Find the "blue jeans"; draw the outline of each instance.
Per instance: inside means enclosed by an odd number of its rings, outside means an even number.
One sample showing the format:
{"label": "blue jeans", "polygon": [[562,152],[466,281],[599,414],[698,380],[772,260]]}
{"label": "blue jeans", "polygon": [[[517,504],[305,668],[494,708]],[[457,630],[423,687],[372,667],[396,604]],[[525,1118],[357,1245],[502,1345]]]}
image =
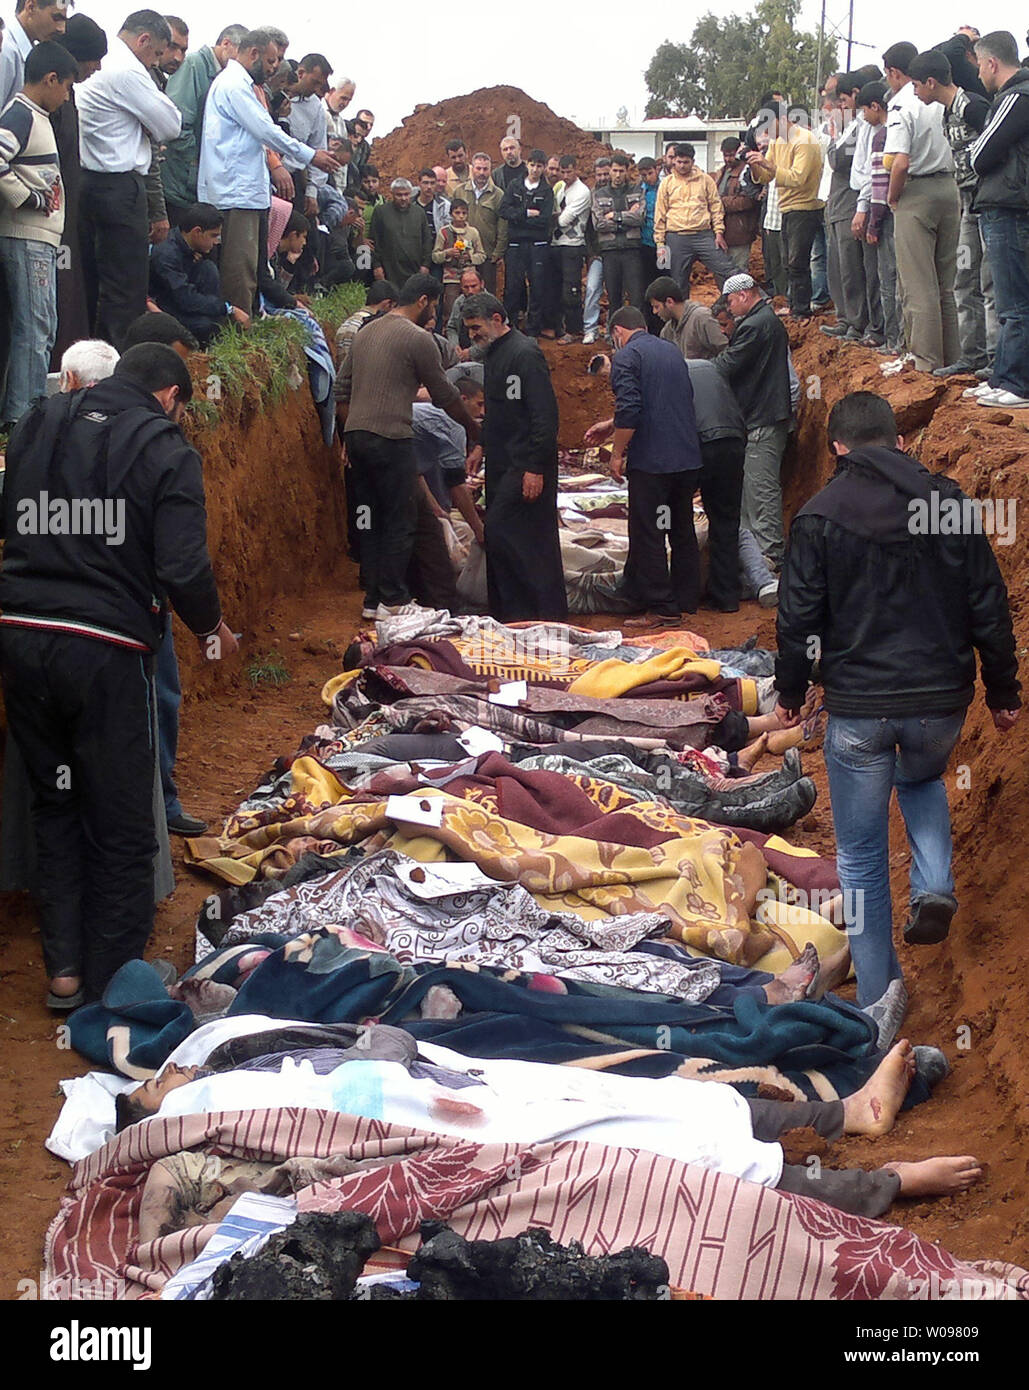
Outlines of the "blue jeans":
{"label": "blue jeans", "polygon": [[584,332],[595,331],[599,324],[601,296],[603,289],[603,262],[599,256],[589,260],[587,272],[584,305]]}
{"label": "blue jeans", "polygon": [[1029,398],[1029,213],[1013,209],[985,208],[980,214],[980,225],[993,277],[994,300],[999,326],[991,386],[1010,391],[1024,398]]}
{"label": "blue jeans", "polygon": [[830,717],[824,744],[837,846],[837,865],[845,903],[860,1008],[875,1002],[902,972],[893,944],[892,903],[889,878],[889,805],[895,788],[911,849],[910,898],[912,905],[926,894],[953,895],[951,826],[946,791],[941,778],[965,720],[963,711],[945,716],[859,719]]}
{"label": "blue jeans", "polygon": [[44,242],[13,237],[0,237],[0,259],[7,284],[11,308],[10,351],[6,388],[0,416],[0,423],[9,424],[18,420],[35,400],[46,395],[46,380],[57,329],[57,293],[56,282],[57,248]]}
{"label": "blue jeans", "polygon": [[827,242],[826,229],[824,221],[816,232],[811,254],[812,298],[813,303],[823,302],[829,298],[827,263]]}
{"label": "blue jeans", "polygon": [[171,615],[167,615],[165,633],[155,659],[155,680],[157,703],[159,761],[166,816],[170,820],[182,814],[183,809],[177,794],[174,772],[177,750],[181,689],[173,636]]}

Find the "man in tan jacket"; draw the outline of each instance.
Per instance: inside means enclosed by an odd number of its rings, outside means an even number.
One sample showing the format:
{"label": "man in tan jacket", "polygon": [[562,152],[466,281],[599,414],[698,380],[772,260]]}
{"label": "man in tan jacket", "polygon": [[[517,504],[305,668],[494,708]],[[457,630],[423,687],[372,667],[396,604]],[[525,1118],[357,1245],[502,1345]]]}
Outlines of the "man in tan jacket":
{"label": "man in tan jacket", "polygon": [[696,168],[694,146],[683,143],[675,145],[672,171],[659,185],[654,214],[654,237],[659,268],[666,270],[681,286],[685,296],[689,298],[689,278],[694,261],[699,260],[712,273],[720,291],[726,278],[735,273],[736,268],[728,254],[724,234],[724,212],[713,178]]}
{"label": "man in tan jacket", "polygon": [[492,161],[488,154],[477,152],[471,159],[471,177],[467,182],[457,185],[454,196],[464,199],[468,205],[468,225],[479,233],[486,259],[478,268],[488,291],[494,294],[496,289],[497,265],[505,254],[508,238],[507,223],[498,215],[503,194],[491,178]]}
{"label": "man in tan jacket", "polygon": [[[824,201],[818,197],[824,156],[817,138],[797,119],[791,119],[787,106],[770,94],[762,99],[760,117],[767,126],[771,139],[766,155],[755,152],[748,153],[747,160],[752,177],[759,183],[775,183],[781,204],[783,247],[789,282],[789,313],[794,318],[811,318],[811,251],[816,234],[824,219]],[[802,108],[792,108],[797,117],[803,115]]]}

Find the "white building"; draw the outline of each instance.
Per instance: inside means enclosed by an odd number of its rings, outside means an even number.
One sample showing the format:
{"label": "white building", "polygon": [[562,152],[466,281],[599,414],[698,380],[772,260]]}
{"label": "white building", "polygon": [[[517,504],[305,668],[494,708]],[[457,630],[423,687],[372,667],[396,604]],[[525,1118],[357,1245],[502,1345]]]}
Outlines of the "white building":
{"label": "white building", "polygon": [[646,155],[661,160],[666,145],[670,142],[685,142],[695,146],[697,167],[712,174],[721,164],[720,144],[727,136],[740,136],[748,124],[745,118],[727,118],[712,120],[692,116],[686,117],[652,119],[625,125],[611,124],[607,125],[578,121],[579,125],[597,139],[638,159]]}

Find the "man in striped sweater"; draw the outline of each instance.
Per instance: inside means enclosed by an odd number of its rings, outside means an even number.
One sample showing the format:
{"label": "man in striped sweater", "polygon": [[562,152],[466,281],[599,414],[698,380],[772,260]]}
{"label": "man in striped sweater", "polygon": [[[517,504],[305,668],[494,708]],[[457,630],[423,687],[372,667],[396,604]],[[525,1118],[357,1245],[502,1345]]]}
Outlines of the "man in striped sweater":
{"label": "man in striped sweater", "polygon": [[45,394],[47,372],[57,330],[57,256],[64,224],[64,203],[56,141],[49,116],[68,100],[78,69],[74,57],[57,42],[45,42],[34,47],[25,59],[25,84],[0,115],[0,257],[11,305],[11,358],[0,416],[4,425],[13,425],[35,399]]}

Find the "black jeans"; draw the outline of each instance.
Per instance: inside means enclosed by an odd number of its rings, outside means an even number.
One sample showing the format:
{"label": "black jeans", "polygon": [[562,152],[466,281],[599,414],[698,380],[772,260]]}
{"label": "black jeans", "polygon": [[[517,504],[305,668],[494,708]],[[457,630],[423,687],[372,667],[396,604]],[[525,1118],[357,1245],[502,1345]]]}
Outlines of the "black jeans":
{"label": "black jeans", "polygon": [[81,975],[88,1000],[99,998],[112,975],[128,960],[141,957],[153,927],[155,833],[153,815],[154,753],[150,679],[153,657],[105,641],[64,634],[7,627],[0,631],[0,668],[10,732],[22,754],[32,794],[32,819],[39,863],[38,902],[43,953],[48,975]]}
{"label": "black jeans", "polygon": [[512,326],[517,326],[518,316],[525,302],[525,280],[529,282],[528,306],[526,333],[537,338],[544,324],[543,319],[549,245],[524,242],[509,245],[505,258],[505,274],[504,307]]}
{"label": "black jeans", "polygon": [[149,266],[149,225],[146,193],[142,177],[134,173],[100,173],[82,169],[79,208],[79,234],[88,307],[96,335],[108,341],[120,351],[129,325],[146,311]]}
{"label": "black jeans", "polygon": [[702,467],[700,473],[700,489],[708,524],[708,546],[709,566],[706,592],[709,602],[728,611],[738,608],[741,588],[738,549],[741,501],[746,443],[744,438],[728,437],[701,443]]}
{"label": "black jeans", "polygon": [[788,292],[790,313],[798,317],[810,316],[812,287],[811,266],[811,253],[817,231],[824,223],[824,212],[821,208],[783,213],[782,220],[783,253],[786,264],[789,288]]}
{"label": "black jeans", "polygon": [[550,248],[557,254],[560,271],[560,307],[564,333],[580,336],[583,332],[583,314],[582,285],[585,247],[560,246]]}
{"label": "black jeans", "polygon": [[396,606],[410,601],[407,576],[415,541],[417,521],[417,471],[411,439],[391,439],[366,431],[348,431],[344,436],[352,474],[355,519],[367,607]]}
{"label": "black jeans", "polygon": [[[699,598],[699,556],[693,518],[693,496],[698,484],[698,470],[658,474],[633,470],[628,473],[628,523],[629,551],[623,575],[623,596],[644,611],[666,616],[679,616],[683,611],[696,612]],[[670,571],[666,550],[666,541],[672,550]]]}
{"label": "black jeans", "polygon": [[643,279],[643,265],[640,246],[605,251],[602,254],[604,283],[608,298],[608,319],[623,306],[623,299],[627,298],[631,307],[642,309],[644,286]]}

